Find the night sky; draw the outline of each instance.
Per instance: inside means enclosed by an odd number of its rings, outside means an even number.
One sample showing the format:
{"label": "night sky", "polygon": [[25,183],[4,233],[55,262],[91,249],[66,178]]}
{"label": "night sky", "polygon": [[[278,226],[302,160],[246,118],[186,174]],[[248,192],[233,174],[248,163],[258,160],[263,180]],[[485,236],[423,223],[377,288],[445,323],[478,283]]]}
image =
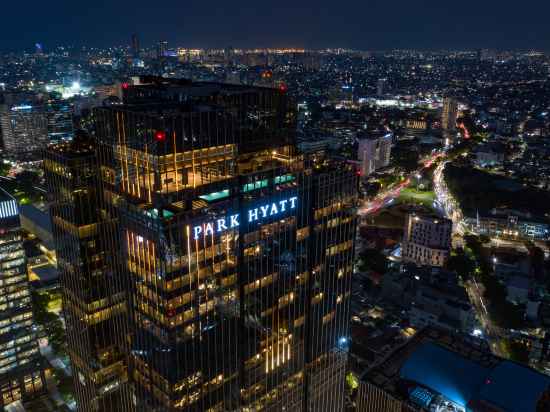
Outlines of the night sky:
{"label": "night sky", "polygon": [[457,1],[441,0],[281,0],[277,1],[239,0],[109,0],[3,0],[2,5],[2,23],[0,27],[0,50],[32,49],[35,42],[42,42],[46,48],[61,44],[100,46],[129,44],[131,33],[137,32],[143,45],[149,45],[165,38],[172,45],[188,47],[283,47],[290,46],[315,48],[332,47],[348,47],[366,50],[377,50],[399,48],[438,49],[481,48],[550,50],[550,0],[461,0]]}

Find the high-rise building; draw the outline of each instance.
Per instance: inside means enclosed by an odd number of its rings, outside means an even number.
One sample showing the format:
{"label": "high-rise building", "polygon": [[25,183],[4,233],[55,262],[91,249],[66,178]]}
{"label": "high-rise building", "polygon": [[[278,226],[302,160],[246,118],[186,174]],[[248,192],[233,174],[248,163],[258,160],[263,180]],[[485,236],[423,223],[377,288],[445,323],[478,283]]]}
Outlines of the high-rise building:
{"label": "high-rise building", "polygon": [[165,57],[168,50],[168,42],[166,41],[159,41],[157,45],[157,58],[161,58]]}
{"label": "high-rise building", "polygon": [[384,96],[385,90],[385,86],[387,82],[387,79],[383,78],[377,80],[377,96],[379,97]]}
{"label": "high-rise building", "polygon": [[444,132],[452,132],[456,131],[456,122],[458,114],[458,103],[455,98],[450,97],[446,97],[443,101],[442,118],[442,128]]}
{"label": "high-rise building", "polygon": [[406,218],[403,242],[402,247],[402,257],[405,262],[413,262],[419,265],[444,266],[450,253],[452,232],[452,221],[441,217],[427,214],[409,213]]}
{"label": "high-rise building", "polygon": [[131,46],[132,56],[135,57],[139,57],[140,53],[140,48],[138,35],[134,33],[131,38]]}
{"label": "high-rise building", "polygon": [[50,373],[45,366],[45,362],[40,353],[37,337],[33,327],[33,317],[31,297],[27,274],[26,260],[20,224],[17,201],[0,187],[0,330],[0,406],[4,406],[17,401],[25,402],[46,392],[46,380]]}
{"label": "high-rise building", "polygon": [[46,103],[45,108],[47,119],[47,127],[48,139],[50,143],[55,143],[57,142],[71,140],[74,134],[73,115],[73,104],[65,100],[51,100]]}
{"label": "high-rise building", "polygon": [[450,332],[434,328],[425,328],[419,332],[405,344],[399,346],[381,360],[370,367],[360,381],[356,403],[358,412],[384,412],[393,411],[414,412],[437,411],[472,412],[512,412],[516,411],[529,412],[540,412],[547,411],[550,404],[550,377],[520,364],[494,356],[485,341],[466,335],[456,335]]}
{"label": "high-rise building", "polygon": [[42,106],[26,104],[14,106],[5,105],[0,105],[0,125],[2,133],[2,139],[3,151],[8,157],[15,158],[27,158],[32,157],[40,153],[48,145],[48,120],[47,115]]}
{"label": "high-rise building", "polygon": [[128,326],[111,324],[104,333],[126,338],[129,386],[132,402],[121,410],[154,411],[340,411],[343,407],[343,381],[347,357],[349,304],[353,259],[357,181],[354,173],[341,164],[317,163],[296,151],[294,143],[295,110],[284,90],[142,77],[140,84],[124,89],[124,104],[94,110],[96,134],[94,138],[98,181],[84,182],[84,193],[95,191],[98,201],[96,212],[98,241],[106,246],[103,255],[110,259],[112,278],[99,271],[95,280],[105,279],[106,289],[116,291],[119,280],[125,285]]}
{"label": "high-rise building", "polygon": [[389,166],[391,155],[391,151],[393,135],[394,134],[389,133],[379,136],[360,136],[358,146],[358,159],[361,164],[361,171],[363,176],[367,176],[375,172],[377,170]]}
{"label": "high-rise building", "polygon": [[64,313],[67,329],[67,339],[74,379],[75,397],[80,411],[105,411],[128,410],[126,386],[127,376],[125,341],[127,337],[127,296],[121,272],[112,262],[112,243],[105,233],[111,233],[112,219],[102,216],[105,212],[99,209],[98,172],[95,145],[84,136],[78,134],[72,142],[65,142],[49,148],[45,153],[44,168],[51,204],[50,210],[62,291]]}

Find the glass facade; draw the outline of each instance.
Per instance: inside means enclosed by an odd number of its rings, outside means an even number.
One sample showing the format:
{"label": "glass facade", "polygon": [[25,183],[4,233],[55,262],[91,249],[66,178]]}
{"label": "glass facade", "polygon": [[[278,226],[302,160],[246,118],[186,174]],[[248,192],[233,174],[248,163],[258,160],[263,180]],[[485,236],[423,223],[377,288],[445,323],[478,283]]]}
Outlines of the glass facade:
{"label": "glass facade", "polygon": [[19,219],[19,213],[16,201],[7,193],[0,188],[0,388],[1,394],[0,405],[3,406],[19,400],[25,401],[45,392],[45,367],[40,353],[36,334],[33,328],[33,317],[31,297],[28,282],[25,253]]}
{"label": "glass facade", "polygon": [[110,289],[119,284],[125,292],[123,316],[128,322],[111,329],[113,334],[126,337],[126,362],[131,411],[337,411],[343,408],[344,379],[355,227],[356,175],[341,164],[311,160],[294,150],[295,113],[291,100],[280,90],[150,78],[125,90],[124,105],[95,109],[94,159],[97,163],[93,181],[84,186],[94,186],[97,215],[104,230],[98,230],[112,276]]}

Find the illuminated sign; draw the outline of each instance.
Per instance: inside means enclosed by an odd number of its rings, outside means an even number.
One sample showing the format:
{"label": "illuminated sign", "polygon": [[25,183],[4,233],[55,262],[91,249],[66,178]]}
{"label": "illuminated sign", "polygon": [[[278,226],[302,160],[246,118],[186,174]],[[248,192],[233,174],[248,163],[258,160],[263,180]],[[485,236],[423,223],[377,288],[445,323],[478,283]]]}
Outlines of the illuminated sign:
{"label": "illuminated sign", "polygon": [[[278,215],[285,212],[296,208],[298,198],[295,196],[275,202],[268,203],[258,207],[254,208],[248,210],[246,215],[249,224],[266,218]],[[194,226],[193,231],[194,239],[197,240],[202,236],[212,235],[215,233],[220,233],[226,230],[240,226],[240,214],[238,213],[217,219],[211,222],[201,225]]]}

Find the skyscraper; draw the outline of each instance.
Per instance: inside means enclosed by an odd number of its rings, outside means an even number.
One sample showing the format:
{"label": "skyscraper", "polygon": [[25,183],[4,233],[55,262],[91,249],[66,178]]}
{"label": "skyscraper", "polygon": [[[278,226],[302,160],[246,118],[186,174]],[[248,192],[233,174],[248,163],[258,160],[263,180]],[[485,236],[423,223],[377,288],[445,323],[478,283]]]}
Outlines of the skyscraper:
{"label": "skyscraper", "polygon": [[45,153],[44,168],[51,205],[50,210],[62,291],[64,313],[67,329],[68,350],[73,370],[75,395],[79,411],[105,411],[128,410],[127,379],[125,340],[127,336],[127,297],[120,272],[111,260],[112,245],[105,233],[110,233],[111,218],[102,217],[97,184],[97,161],[95,147],[85,136],[80,134],[71,142],[66,142],[50,147]]}
{"label": "skyscraper", "polygon": [[388,79],[382,78],[377,80],[377,96],[379,97],[383,96],[385,91],[384,91],[387,80]]}
{"label": "skyscraper", "polygon": [[2,138],[3,150],[9,157],[16,158],[27,158],[35,156],[48,145],[48,121],[46,113],[42,106],[28,104],[14,105],[0,105],[0,125],[2,132]]}
{"label": "skyscraper", "polygon": [[73,137],[74,132],[73,119],[73,104],[64,100],[55,100],[51,99],[45,104],[45,108],[47,119],[47,129],[48,139],[50,143],[71,140]]}
{"label": "skyscraper", "polygon": [[[88,182],[97,188],[99,217],[111,223],[102,231],[117,279],[126,283],[129,332],[127,336],[128,376],[133,399],[132,410],[143,411],[339,411],[343,406],[343,381],[347,356],[349,305],[354,244],[357,181],[354,173],[341,164],[316,163],[297,152],[294,145],[295,115],[293,104],[283,90],[143,77],[138,85],[124,89],[124,105],[95,109],[96,132],[95,144],[99,182]],[[115,327],[110,333],[126,335]]]}
{"label": "skyscraper", "polygon": [[140,48],[138,35],[134,33],[131,38],[131,46],[132,56],[135,57],[139,57],[140,53]]}
{"label": "skyscraper", "polygon": [[457,100],[451,97],[447,97],[443,99],[442,120],[442,128],[444,132],[452,132],[456,131],[456,122],[458,114],[458,105]]}
{"label": "skyscraper", "polygon": [[33,319],[32,306],[27,274],[26,260],[21,231],[17,201],[0,187],[0,367],[0,389],[1,393],[0,406],[4,406],[16,401],[26,401],[46,392],[46,378],[49,373],[45,367],[44,361],[39,351],[38,341],[33,328]]}
{"label": "skyscraper", "polygon": [[393,136],[390,132],[383,135],[359,136],[358,151],[358,159],[361,164],[361,169],[362,175],[367,176],[375,172],[377,170],[389,166],[391,155],[391,149]]}
{"label": "skyscraper", "polygon": [[168,42],[166,41],[159,41],[157,45],[157,58],[162,58],[166,56],[166,53],[168,49]]}

